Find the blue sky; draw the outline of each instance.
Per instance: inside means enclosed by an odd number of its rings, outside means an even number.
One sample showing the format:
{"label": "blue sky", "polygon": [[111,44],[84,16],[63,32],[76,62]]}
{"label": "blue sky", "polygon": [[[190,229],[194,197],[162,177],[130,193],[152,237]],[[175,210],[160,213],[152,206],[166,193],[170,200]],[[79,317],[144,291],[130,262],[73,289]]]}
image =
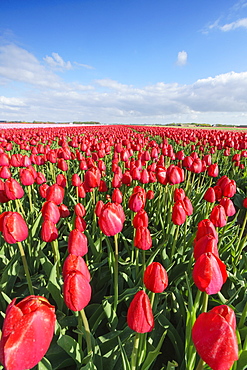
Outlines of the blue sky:
{"label": "blue sky", "polygon": [[247,124],[247,1],[213,0],[74,0],[67,1],[61,0],[9,0],[0,2],[0,120],[87,121],[95,120],[104,123],[154,123],[193,122]]}

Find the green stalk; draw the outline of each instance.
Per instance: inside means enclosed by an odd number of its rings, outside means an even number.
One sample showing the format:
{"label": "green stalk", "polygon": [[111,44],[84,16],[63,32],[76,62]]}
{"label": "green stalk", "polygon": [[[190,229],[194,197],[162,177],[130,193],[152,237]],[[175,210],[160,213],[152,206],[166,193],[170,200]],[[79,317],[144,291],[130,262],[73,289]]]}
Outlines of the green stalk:
{"label": "green stalk", "polygon": [[91,338],[91,334],[88,321],[85,312],[83,308],[80,312],[80,313],[84,327],[86,334],[85,338],[86,340],[88,356],[92,356],[93,353],[92,348]]}
{"label": "green stalk", "polygon": [[58,245],[58,241],[56,238],[55,240],[51,242],[51,244],[53,252],[54,260],[56,264],[57,262],[57,273],[59,277],[60,260],[60,255]]}
{"label": "green stalk", "polygon": [[175,249],[175,248],[177,241],[179,233],[179,225],[177,225],[173,241],[171,252],[170,260],[172,260],[174,255]]}
{"label": "green stalk", "polygon": [[138,351],[139,344],[140,340],[140,333],[136,333],[134,343],[133,350],[131,356],[131,370],[136,370],[137,368]]}
{"label": "green stalk", "polygon": [[24,250],[22,246],[21,242],[17,242],[18,247],[21,255],[23,265],[26,277],[29,290],[30,295],[34,295],[34,291],[33,289],[30,275],[26,258]]}
{"label": "green stalk", "polygon": [[247,237],[247,233],[244,239],[241,247],[240,248],[241,242],[241,240],[246,226],[247,220],[247,213],[246,211],[245,216],[241,230],[238,241],[236,248],[237,253],[236,254],[237,256],[236,263],[235,263],[236,265],[241,255],[243,247],[245,243]]}
{"label": "green stalk", "polygon": [[118,234],[114,235],[115,253],[114,270],[114,311],[116,312],[118,301]]}
{"label": "green stalk", "polygon": [[196,368],[196,370],[203,370],[204,366],[204,361],[201,359],[200,359]]}

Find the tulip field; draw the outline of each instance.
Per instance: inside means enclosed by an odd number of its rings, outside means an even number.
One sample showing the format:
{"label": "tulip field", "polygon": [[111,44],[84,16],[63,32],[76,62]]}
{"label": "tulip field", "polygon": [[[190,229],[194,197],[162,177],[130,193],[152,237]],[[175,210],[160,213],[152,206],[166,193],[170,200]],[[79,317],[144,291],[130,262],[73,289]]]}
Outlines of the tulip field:
{"label": "tulip field", "polygon": [[247,370],[247,226],[247,131],[235,131],[128,125],[97,125],[97,126],[0,129],[0,369],[13,370],[54,370],[58,369],[77,370]]}

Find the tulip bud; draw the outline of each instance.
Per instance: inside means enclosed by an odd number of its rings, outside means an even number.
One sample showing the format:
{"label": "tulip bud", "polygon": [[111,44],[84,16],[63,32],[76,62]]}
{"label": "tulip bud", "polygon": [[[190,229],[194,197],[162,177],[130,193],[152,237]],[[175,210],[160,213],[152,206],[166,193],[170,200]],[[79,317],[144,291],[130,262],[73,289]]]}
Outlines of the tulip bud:
{"label": "tulip bud", "polygon": [[224,207],[227,218],[229,216],[233,216],[236,212],[236,210],[232,201],[232,200],[226,197],[225,197],[221,199],[220,204],[221,205]]}
{"label": "tulip bud", "polygon": [[186,214],[182,201],[177,201],[174,205],[172,211],[172,222],[176,225],[180,225],[184,223],[186,219]]}
{"label": "tulip bud", "polygon": [[79,203],[74,206],[74,211],[76,215],[77,216],[84,217],[86,213],[86,211],[84,205],[81,203]]}
{"label": "tulip bud", "polygon": [[6,370],[23,370],[33,368],[45,355],[50,345],[54,333],[56,317],[55,314],[55,307],[51,305],[46,298],[38,296],[30,296],[25,298],[16,305],[16,298],[11,302],[7,308],[3,326],[2,335],[0,343],[0,360]]}
{"label": "tulip bud", "polygon": [[63,265],[63,269],[62,271],[64,280],[66,276],[67,275],[72,272],[75,271],[81,272],[87,280],[89,283],[91,279],[90,273],[88,269],[87,265],[83,258],[81,256],[77,256],[73,254],[69,254],[65,260]]}
{"label": "tulip bud", "polygon": [[65,276],[63,290],[65,305],[66,303],[67,307],[73,311],[80,311],[87,306],[91,298],[91,287],[87,279],[81,272],[77,271],[72,271]]}
{"label": "tulip bud", "polygon": [[144,333],[152,331],[154,327],[154,319],[150,302],[148,297],[146,293],[142,290],[137,292],[130,304],[127,314],[127,323],[129,327],[133,330],[138,333]]}
{"label": "tulip bud", "polygon": [[214,224],[208,219],[203,219],[205,220],[202,220],[198,223],[196,236],[195,238],[195,242],[205,235],[211,234],[210,235],[214,236],[218,243],[218,235],[215,228]]}
{"label": "tulip bud", "polygon": [[54,223],[48,219],[47,219],[42,223],[41,234],[41,239],[46,242],[51,242],[57,239],[58,235],[58,231]]}
{"label": "tulip bud", "polygon": [[52,201],[46,201],[43,205],[41,211],[44,220],[48,219],[54,223],[55,224],[59,221],[60,217],[60,212],[58,206]]}
{"label": "tulip bud", "polygon": [[134,239],[134,246],[142,250],[147,250],[151,248],[152,246],[152,240],[149,229],[146,227],[141,226],[137,228],[136,231]]}
{"label": "tulip bud", "polygon": [[66,218],[70,216],[70,212],[68,208],[65,204],[61,204],[57,207],[59,208],[60,216],[62,218]]}
{"label": "tulip bud", "polygon": [[218,165],[216,162],[215,164],[211,164],[207,169],[208,175],[211,177],[218,177],[219,173],[219,170]]}
{"label": "tulip bud", "polygon": [[8,211],[10,212],[4,212],[0,217],[0,230],[3,234],[4,239],[7,243],[11,244],[15,244],[16,242],[20,242],[24,240],[28,237],[28,228],[22,216],[17,212],[12,212]]}
{"label": "tulip bud", "polygon": [[134,212],[137,212],[145,207],[146,199],[146,194],[140,191],[141,192],[136,192],[131,195],[129,199],[128,205],[130,209]]}
{"label": "tulip bud", "polygon": [[11,200],[19,199],[23,197],[24,195],[24,191],[20,184],[14,179],[12,178],[10,178],[6,180],[4,186],[5,184],[5,193],[7,197]]}
{"label": "tulip bud", "polygon": [[209,252],[213,253],[216,257],[219,257],[218,253],[217,240],[212,234],[206,234],[196,241],[194,245],[194,257],[196,260],[204,253]]}
{"label": "tulip bud", "polygon": [[64,194],[64,188],[57,184],[53,184],[47,189],[46,196],[46,200],[48,201],[52,201],[56,204],[58,205],[62,203],[63,202]]}
{"label": "tulip bud", "polygon": [[158,262],[153,262],[148,266],[144,272],[144,276],[143,280],[146,288],[151,291],[155,293],[161,293],[167,288],[168,284],[168,276],[166,271],[162,265]]}
{"label": "tulip bud", "polygon": [[217,227],[222,227],[226,225],[227,221],[225,210],[223,206],[219,204],[214,207],[211,212],[210,217],[211,222]]}
{"label": "tulip bud", "polygon": [[78,229],[74,229],[70,232],[68,240],[68,253],[73,254],[79,256],[83,256],[88,253],[87,239],[86,235]]}
{"label": "tulip bud", "polygon": [[106,203],[102,208],[101,212],[99,216],[99,226],[101,230],[105,235],[110,236],[116,235],[118,233],[122,230],[124,221],[125,221],[125,217],[124,212],[121,205],[116,203]]}
{"label": "tulip bud", "polygon": [[141,209],[141,210],[137,212],[133,219],[133,227],[136,228],[140,227],[140,226],[144,227],[148,227],[148,216],[145,210],[143,209]]}
{"label": "tulip bud", "polygon": [[200,314],[196,320],[192,330],[192,339],[199,355],[213,370],[226,370],[230,369],[235,361],[238,360],[238,346],[236,334],[236,320],[234,312],[231,308],[225,305],[217,306],[208,312]]}
{"label": "tulip bud", "polygon": [[192,273],[194,282],[198,289],[210,295],[218,293],[227,279],[227,275],[226,268],[225,264],[217,257],[212,253],[208,252],[203,254],[197,259]]}
{"label": "tulip bud", "polygon": [[213,203],[216,201],[216,197],[215,192],[213,187],[209,187],[206,191],[204,195],[204,199],[208,202]]}

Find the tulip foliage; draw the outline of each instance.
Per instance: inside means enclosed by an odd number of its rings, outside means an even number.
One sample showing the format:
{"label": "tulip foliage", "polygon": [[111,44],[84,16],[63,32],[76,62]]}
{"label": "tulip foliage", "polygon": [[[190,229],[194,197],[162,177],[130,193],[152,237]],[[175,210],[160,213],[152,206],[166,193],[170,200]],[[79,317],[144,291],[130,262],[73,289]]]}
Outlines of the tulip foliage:
{"label": "tulip foliage", "polygon": [[98,126],[40,128],[0,129],[0,312],[0,370],[101,369],[144,370],[148,369],[181,370],[245,370],[247,362],[247,297],[247,253],[247,132],[128,125]]}

